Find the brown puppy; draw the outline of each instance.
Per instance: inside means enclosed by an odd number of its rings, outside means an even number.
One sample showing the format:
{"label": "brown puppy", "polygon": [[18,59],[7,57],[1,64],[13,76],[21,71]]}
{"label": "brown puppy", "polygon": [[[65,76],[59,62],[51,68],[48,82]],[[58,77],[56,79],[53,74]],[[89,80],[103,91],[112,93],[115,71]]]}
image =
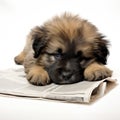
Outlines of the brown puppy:
{"label": "brown puppy", "polygon": [[42,26],[38,26],[32,29],[30,33],[27,38],[27,42],[22,52],[16,57],[15,58],[15,62],[18,64],[23,64],[25,69],[26,75],[27,78],[29,82],[35,85],[45,85],[50,83],[51,81],[58,84],[66,84],[78,82],[84,79],[90,81],[95,80],[99,80],[104,78],[109,77],[112,75],[112,71],[105,66],[107,60],[107,56],[109,53],[107,46],[108,45],[108,41],[104,39],[104,38],[98,31],[96,27],[89,22],[78,17],[70,14],[65,13],[61,16],[57,16],[52,19],[53,20],[48,21]]}

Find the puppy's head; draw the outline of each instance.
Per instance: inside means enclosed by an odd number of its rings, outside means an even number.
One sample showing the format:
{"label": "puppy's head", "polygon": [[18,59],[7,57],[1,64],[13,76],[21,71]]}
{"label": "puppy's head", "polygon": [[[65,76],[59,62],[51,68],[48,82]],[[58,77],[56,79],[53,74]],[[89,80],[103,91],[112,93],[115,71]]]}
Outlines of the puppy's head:
{"label": "puppy's head", "polygon": [[69,14],[65,14],[62,16],[53,18],[52,20],[47,22],[41,27],[36,27],[33,31],[33,37],[34,41],[33,44],[34,56],[37,60],[37,64],[41,65],[42,66],[47,70],[50,77],[53,82],[59,84],[63,84],[74,83],[83,80],[84,77],[83,74],[86,67],[93,62],[96,61],[102,64],[106,64],[106,58],[108,54],[107,43],[108,43],[98,32],[96,27],[87,21],[82,19],[77,16],[73,16]]}

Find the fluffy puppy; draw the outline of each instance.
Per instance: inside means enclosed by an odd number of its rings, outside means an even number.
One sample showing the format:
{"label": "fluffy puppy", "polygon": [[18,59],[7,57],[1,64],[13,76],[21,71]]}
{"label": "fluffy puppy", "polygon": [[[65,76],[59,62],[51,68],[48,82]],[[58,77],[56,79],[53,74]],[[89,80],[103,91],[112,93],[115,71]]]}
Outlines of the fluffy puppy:
{"label": "fluffy puppy", "polygon": [[44,85],[48,84],[52,82],[59,84],[66,84],[75,83],[84,80],[92,81],[95,80],[99,80],[104,78],[109,77],[112,75],[112,71],[108,68],[105,66],[109,52],[108,49],[108,41],[104,39],[104,36],[99,33],[97,28],[92,24],[86,20],[80,18],[80,17],[66,13],[60,16],[55,16],[53,19],[46,22],[41,26],[36,26],[36,27],[32,29],[27,38],[27,41],[25,46],[22,52],[16,57],[15,58],[15,63],[24,65],[25,70],[27,79],[31,84],[38,85]]}

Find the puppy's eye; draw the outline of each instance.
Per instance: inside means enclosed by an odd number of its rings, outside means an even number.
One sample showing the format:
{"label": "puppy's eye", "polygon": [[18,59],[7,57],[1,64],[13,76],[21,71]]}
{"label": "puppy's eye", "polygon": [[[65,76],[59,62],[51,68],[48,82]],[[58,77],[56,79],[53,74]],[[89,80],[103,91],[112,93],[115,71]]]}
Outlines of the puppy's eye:
{"label": "puppy's eye", "polygon": [[58,48],[57,52],[54,56],[57,60],[62,59],[62,55],[63,57],[62,53],[62,49],[60,48]]}
{"label": "puppy's eye", "polygon": [[93,58],[91,57],[84,57],[82,58],[86,61],[89,61]]}
{"label": "puppy's eye", "polygon": [[60,53],[58,53],[54,55],[55,59],[59,60],[62,59],[62,54]]}
{"label": "puppy's eye", "polygon": [[77,59],[78,58],[82,57],[82,51],[78,51],[76,55]]}

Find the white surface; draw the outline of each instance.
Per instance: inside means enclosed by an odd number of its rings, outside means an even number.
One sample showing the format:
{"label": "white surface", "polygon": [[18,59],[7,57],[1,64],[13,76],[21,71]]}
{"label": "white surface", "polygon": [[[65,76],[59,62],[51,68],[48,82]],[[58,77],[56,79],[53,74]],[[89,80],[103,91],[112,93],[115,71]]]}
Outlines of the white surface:
{"label": "white surface", "polygon": [[[108,59],[108,65],[114,72],[114,77],[118,79],[118,83],[120,83],[120,70],[119,65],[120,67],[119,60],[120,62],[119,53],[120,49],[119,45],[120,35],[120,0],[0,0],[0,69],[4,69],[14,67],[18,67],[14,63],[13,59],[15,55],[17,55],[22,49],[24,45],[26,36],[30,29],[36,25],[41,25],[45,21],[55,15],[63,13],[64,11],[68,11],[79,15],[87,19],[96,25],[102,33],[104,33],[111,42],[110,53],[111,53]],[[35,100],[23,99],[3,97],[0,97],[0,120],[63,120],[88,120],[86,119],[93,120],[120,120],[120,84],[111,91],[105,96],[94,103],[90,105],[72,104],[63,103],[51,101]]]}

